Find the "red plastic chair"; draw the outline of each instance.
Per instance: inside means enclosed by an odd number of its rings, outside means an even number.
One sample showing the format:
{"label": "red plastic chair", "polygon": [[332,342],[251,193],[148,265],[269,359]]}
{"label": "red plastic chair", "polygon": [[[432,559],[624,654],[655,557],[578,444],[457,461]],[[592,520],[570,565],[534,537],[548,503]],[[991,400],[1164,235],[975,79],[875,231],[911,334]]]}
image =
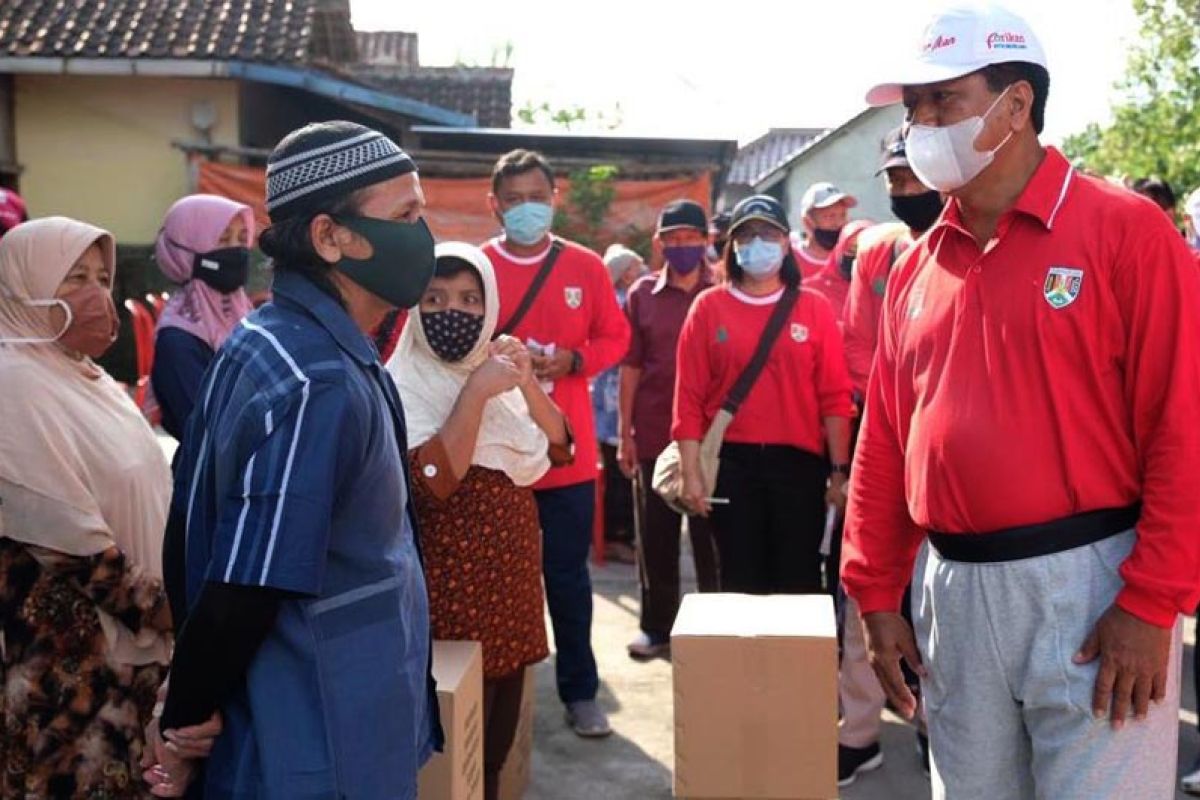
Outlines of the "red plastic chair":
{"label": "red plastic chair", "polygon": [[148,292],[145,296],[146,303],[152,312],[154,320],[156,323],[171,296],[166,292],[162,292],[157,295]]}
{"label": "red plastic chair", "polygon": [[606,562],[605,515],[605,469],[601,463],[596,481],[596,492],[594,522],[593,527],[592,560],[598,566],[604,566]]}
{"label": "red plastic chair", "polygon": [[149,385],[149,377],[154,357],[154,338],[156,323],[154,315],[145,305],[133,298],[127,298],[124,304],[132,319],[135,341],[137,379],[134,399],[140,410],[144,408]]}

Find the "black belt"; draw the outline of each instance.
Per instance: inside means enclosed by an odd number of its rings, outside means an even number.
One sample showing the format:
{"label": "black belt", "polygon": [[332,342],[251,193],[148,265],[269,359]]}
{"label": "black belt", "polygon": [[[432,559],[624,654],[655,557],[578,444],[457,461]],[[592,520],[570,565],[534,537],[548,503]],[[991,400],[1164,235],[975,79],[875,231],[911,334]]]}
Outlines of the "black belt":
{"label": "black belt", "polygon": [[948,560],[972,563],[1006,562],[1054,554],[1097,542],[1133,528],[1140,516],[1141,503],[1125,507],[1094,510],[1040,524],[1015,527],[988,533],[952,534],[929,531],[928,535],[931,544],[941,557]]}

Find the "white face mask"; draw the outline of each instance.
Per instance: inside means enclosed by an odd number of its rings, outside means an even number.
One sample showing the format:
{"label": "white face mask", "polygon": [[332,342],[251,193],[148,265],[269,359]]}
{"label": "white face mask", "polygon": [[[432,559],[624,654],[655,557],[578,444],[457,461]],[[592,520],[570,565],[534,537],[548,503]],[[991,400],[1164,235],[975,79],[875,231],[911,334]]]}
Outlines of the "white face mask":
{"label": "white face mask", "polygon": [[942,192],[950,192],[962,187],[979,175],[993,160],[996,152],[1004,146],[1013,135],[1011,131],[996,147],[988,151],[980,151],[975,148],[975,142],[984,129],[987,117],[1007,92],[1007,87],[983,115],[968,118],[952,125],[937,127],[911,123],[905,139],[906,154],[912,170],[925,185]]}

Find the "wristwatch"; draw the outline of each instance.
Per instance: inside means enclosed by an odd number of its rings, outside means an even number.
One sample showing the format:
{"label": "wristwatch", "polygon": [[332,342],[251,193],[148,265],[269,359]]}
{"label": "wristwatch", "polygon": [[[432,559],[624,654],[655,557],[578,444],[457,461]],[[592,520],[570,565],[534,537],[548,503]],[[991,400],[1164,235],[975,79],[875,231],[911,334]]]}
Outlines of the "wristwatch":
{"label": "wristwatch", "polygon": [[831,466],[831,474],[840,474],[845,477],[849,477],[850,471],[850,464],[846,463],[833,463]]}
{"label": "wristwatch", "polygon": [[569,374],[574,375],[578,374],[582,371],[583,365],[583,358],[580,352],[576,350],[573,350]]}

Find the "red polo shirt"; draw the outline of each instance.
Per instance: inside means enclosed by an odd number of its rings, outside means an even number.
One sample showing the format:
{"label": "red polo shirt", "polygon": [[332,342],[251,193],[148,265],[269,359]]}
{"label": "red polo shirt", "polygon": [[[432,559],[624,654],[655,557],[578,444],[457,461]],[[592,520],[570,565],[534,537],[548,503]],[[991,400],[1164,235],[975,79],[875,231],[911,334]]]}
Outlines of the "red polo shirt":
{"label": "red polo shirt", "polygon": [[668,271],[665,267],[657,273],[640,278],[630,289],[625,309],[631,328],[630,347],[621,364],[641,370],[632,408],[632,427],[638,458],[643,461],[654,460],[669,444],[676,373],[676,353],[682,327],[689,310],[699,294],[714,283],[711,274],[705,268],[693,290],[685,291],[669,284]]}
{"label": "red polo shirt", "polygon": [[[573,464],[552,468],[534,489],[551,489],[593,480],[597,474],[597,446],[587,379],[613,366],[624,356],[629,340],[629,327],[616,299],[608,272],[599,256],[581,245],[561,239],[565,245],[533,304],[512,333],[518,339],[581,352],[583,363],[581,374],[563,376],[554,382],[551,397],[569,420],[575,441],[576,452]],[[505,325],[525,294],[549,250],[529,258],[518,258],[504,248],[502,240],[494,239],[482,246],[495,269],[500,299],[499,326]]]}
{"label": "red polo shirt", "polygon": [[911,234],[907,226],[895,222],[876,226],[861,235],[856,259],[844,308],[843,327],[846,355],[851,377],[856,390],[865,393],[877,343],[880,314],[889,273],[898,256],[911,242]]}
{"label": "red polo shirt", "polygon": [[1125,584],[1116,602],[1127,611],[1158,626],[1173,625],[1177,613],[1193,613],[1200,594],[1200,277],[1183,243],[1159,210],[1146,199],[1074,172],[1060,152],[1050,149],[1014,206],[1000,221],[994,238],[982,250],[962,225],[958,200],[951,200],[942,219],[895,266],[887,289],[878,355],[869,385],[866,418],[856,453],[841,575],[863,612],[897,609],[925,531],[982,532],[1048,521],[1091,510],[1143,502],[1136,546],[1119,570]]}
{"label": "red polo shirt", "polygon": [[[852,416],[851,390],[835,316],[827,301],[812,291],[802,290],[788,320],[771,350],[764,369],[726,431],[725,442],[788,445],[821,455],[825,450],[822,418],[831,416],[848,417]],[[676,440],[700,440],[745,366],[749,363],[770,315],[783,290],[766,297],[750,297],[730,285],[706,289],[695,302],[685,321],[679,342],[672,438]]]}

